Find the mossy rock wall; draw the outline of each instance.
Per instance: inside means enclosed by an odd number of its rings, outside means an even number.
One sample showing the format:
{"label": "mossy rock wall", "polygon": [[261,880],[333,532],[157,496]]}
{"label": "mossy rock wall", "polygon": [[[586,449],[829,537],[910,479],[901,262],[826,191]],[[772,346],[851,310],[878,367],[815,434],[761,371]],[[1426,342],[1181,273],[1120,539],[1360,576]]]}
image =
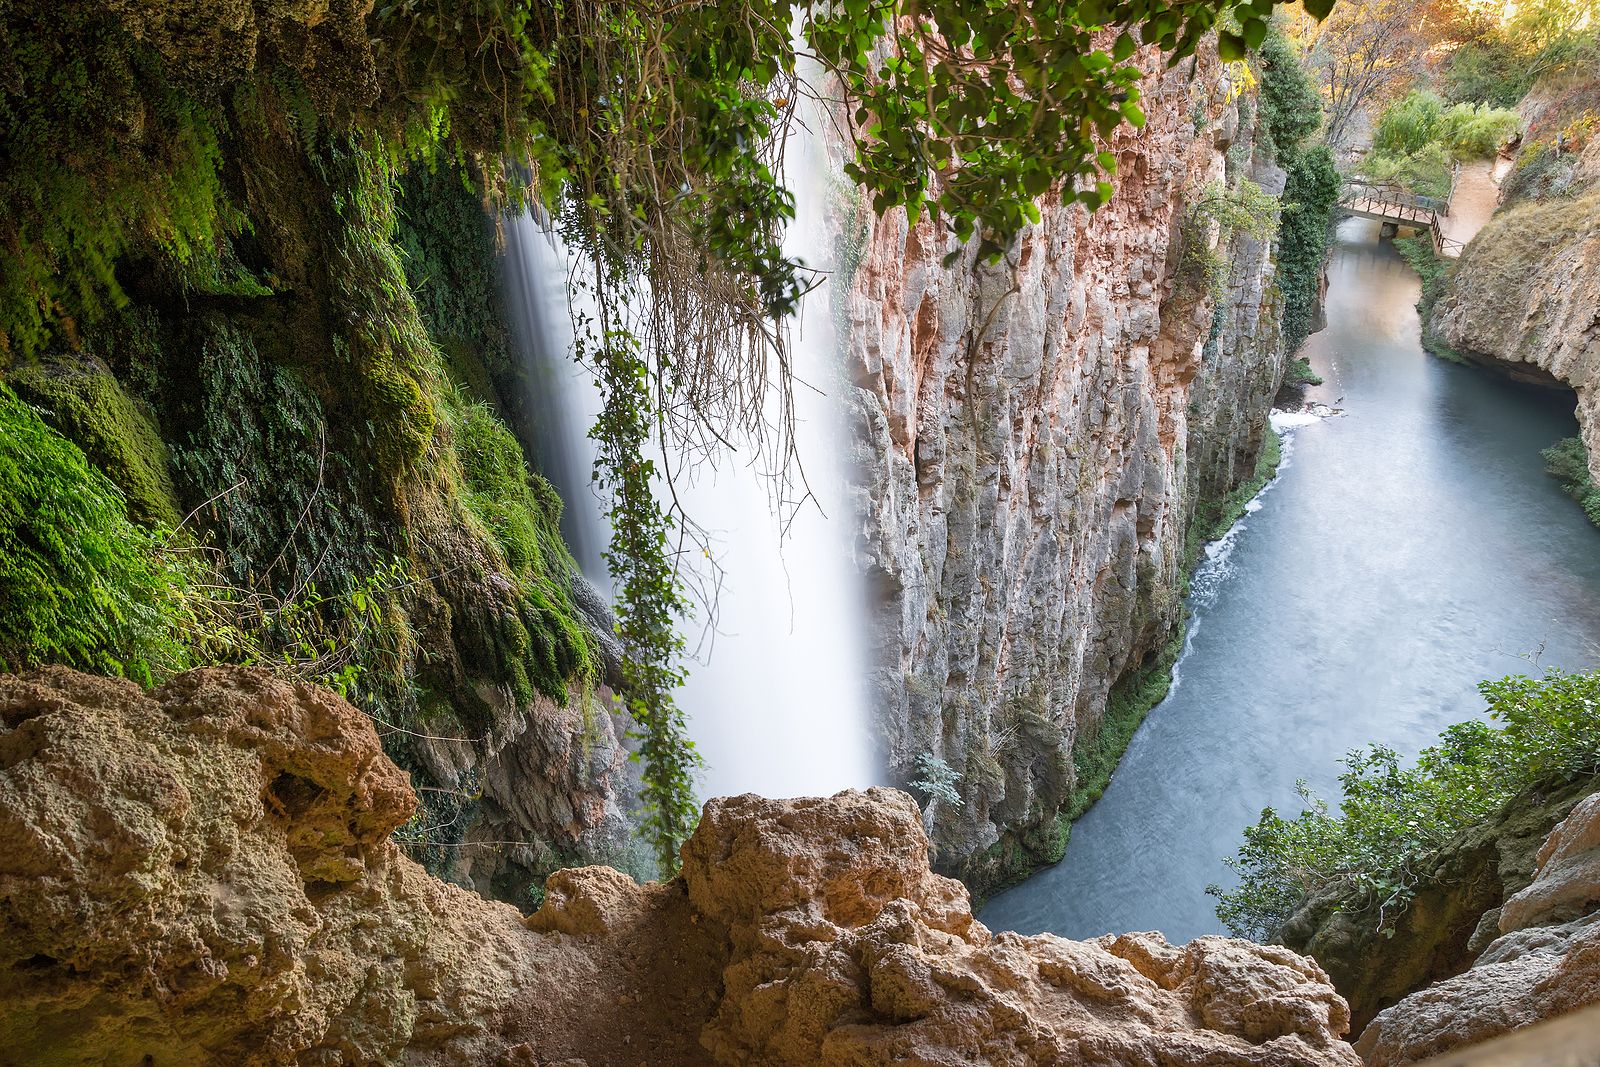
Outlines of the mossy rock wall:
{"label": "mossy rock wall", "polygon": [[[372,634],[355,699],[378,721],[391,754],[423,785],[423,811],[401,836],[436,867],[518,901],[546,867],[613,853],[627,838],[614,793],[622,756],[607,710],[606,610],[586,588],[559,533],[561,499],[528,465],[516,431],[523,384],[507,350],[492,224],[463,169],[446,161],[402,176],[387,155],[352,138],[315,133],[301,97],[267,78],[223,110],[227,120],[206,127],[215,141],[228,225],[210,246],[177,253],[157,242],[139,243],[115,261],[118,305],[0,363],[0,375],[119,490],[132,521],[206,554],[220,583],[278,602],[320,596],[318,612],[336,613],[376,575],[402,573],[360,622]],[[407,211],[395,210],[402,183]],[[331,633],[350,620],[328,619]]]}
{"label": "mossy rock wall", "polygon": [[1377,906],[1331,889],[1311,897],[1280,931],[1279,941],[1293,949],[1316,958],[1352,1008],[1352,1035],[1356,1035],[1380,1011],[1428,984],[1463,973],[1497,934],[1498,909],[1505,899],[1531,883],[1537,851],[1550,831],[1585,796],[1600,788],[1600,780],[1586,778],[1529,791],[1513,799],[1496,819],[1462,833],[1438,853],[1431,875],[1399,916],[1381,915]]}

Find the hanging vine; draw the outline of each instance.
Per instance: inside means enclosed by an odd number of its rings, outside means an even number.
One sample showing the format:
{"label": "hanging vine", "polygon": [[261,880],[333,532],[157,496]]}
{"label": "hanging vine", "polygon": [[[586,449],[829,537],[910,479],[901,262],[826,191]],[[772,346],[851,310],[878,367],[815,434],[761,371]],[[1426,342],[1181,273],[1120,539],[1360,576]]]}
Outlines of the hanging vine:
{"label": "hanging vine", "polygon": [[601,385],[605,403],[590,435],[599,445],[594,475],[596,483],[611,495],[607,513],[613,532],[604,558],[620,592],[616,605],[617,632],[624,649],[622,701],[635,724],[643,787],[643,831],[653,847],[660,872],[671,875],[678,869],[678,847],[695,826],[694,773],[700,762],[674,694],[685,678],[681,662],[684,642],[678,624],[686,606],[669,550],[673,519],[656,504],[653,486],[656,465],[643,455],[655,421],[650,368],[635,338],[624,329],[605,329],[588,356]]}
{"label": "hanging vine", "polygon": [[[684,574],[674,565],[691,522],[655,497],[670,491],[676,465],[735,446],[762,463],[780,495],[793,467],[791,374],[783,327],[812,279],[781,247],[795,204],[778,175],[797,96],[817,90],[797,77],[799,57],[811,53],[843,95],[838,109],[854,148],[844,168],[880,210],[935,211],[954,236],[998,259],[1050,196],[1094,208],[1110,196],[1115,161],[1102,142],[1120,123],[1142,124],[1137,84],[1155,46],[1174,64],[1212,34],[1226,60],[1262,45],[1276,0],[837,0],[656,3],[652,0],[342,0],[326,5],[248,0],[225,32],[202,6],[155,0],[62,0],[54,4],[0,5],[0,196],[12,209],[0,217],[0,364],[74,339],[89,319],[122,302],[118,265],[156,251],[182,261],[242,225],[225,192],[229,148],[251,100],[279,105],[304,144],[348,143],[396,164],[443,153],[470,163],[487,198],[512,207],[538,201],[605,282],[588,356],[606,391],[597,479],[613,494],[611,563],[621,585],[620,626],[628,654],[626,700],[643,740],[648,828],[666,870],[691,822],[694,753],[671,694],[682,678]],[[1320,18],[1333,0],[1302,0]]]}

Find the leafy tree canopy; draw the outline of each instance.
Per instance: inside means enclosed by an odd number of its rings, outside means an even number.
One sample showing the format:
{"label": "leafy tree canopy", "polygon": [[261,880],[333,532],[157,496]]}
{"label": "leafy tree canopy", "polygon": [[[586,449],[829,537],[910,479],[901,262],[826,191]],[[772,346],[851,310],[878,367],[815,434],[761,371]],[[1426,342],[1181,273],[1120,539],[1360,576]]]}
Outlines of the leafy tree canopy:
{"label": "leafy tree canopy", "polygon": [[648,273],[709,252],[709,266],[693,288],[729,311],[724,332],[792,311],[805,279],[778,246],[793,204],[773,172],[800,56],[808,47],[844,87],[857,152],[847,168],[882,208],[936,204],[958,237],[976,236],[996,255],[1035,213],[1034,200],[1052,189],[1092,207],[1106,200],[1114,160],[1095,143],[1121,122],[1142,123],[1133,57],[1139,43],[1158,45],[1176,63],[1215,28],[1225,59],[1262,44],[1275,0],[991,0],[981,3],[856,0],[800,5],[800,37],[791,34],[791,6],[771,0],[662,6],[648,3],[391,0],[373,8],[341,0],[323,17],[290,0],[231,0],[225,13],[159,0],[0,6],[0,190],[13,208],[0,227],[9,254],[0,286],[0,339],[11,349],[32,349],[117,292],[114,264],[127,250],[152,246],[185,260],[237,219],[219,180],[229,139],[264,98],[286,103],[301,134],[377,137],[398,156],[448,152],[477,159],[493,192],[529,191],[562,207],[567,225],[597,251]]}

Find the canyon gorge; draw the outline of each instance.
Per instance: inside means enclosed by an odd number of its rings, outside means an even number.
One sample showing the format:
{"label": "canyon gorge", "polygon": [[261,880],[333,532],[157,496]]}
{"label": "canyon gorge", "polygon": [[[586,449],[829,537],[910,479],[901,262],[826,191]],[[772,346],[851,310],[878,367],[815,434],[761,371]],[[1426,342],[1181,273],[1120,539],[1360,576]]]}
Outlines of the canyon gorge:
{"label": "canyon gorge", "polygon": [[[1546,1043],[1510,1064],[1600,1048],[1600,97],[1600,26],[1569,0],[1486,15],[1469,3],[1042,5],[577,4],[78,0],[0,8],[0,189],[14,205],[0,240],[0,1064],[484,1064],[496,1067],[716,1064],[1403,1065],[1505,1039]],[[1384,25],[1385,84],[1347,113],[1341,62]],[[1499,207],[1449,212],[1464,167]]]}

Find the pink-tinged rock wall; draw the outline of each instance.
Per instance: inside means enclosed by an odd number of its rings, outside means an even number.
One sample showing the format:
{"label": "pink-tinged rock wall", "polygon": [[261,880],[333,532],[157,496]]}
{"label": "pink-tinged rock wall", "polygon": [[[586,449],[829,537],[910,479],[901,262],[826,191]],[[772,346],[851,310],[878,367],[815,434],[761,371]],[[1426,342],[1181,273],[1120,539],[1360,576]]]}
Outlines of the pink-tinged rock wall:
{"label": "pink-tinged rock wall", "polygon": [[[1098,723],[1113,685],[1171,637],[1179,620],[1184,536],[1196,494],[1225,492],[1250,475],[1282,371],[1271,241],[1237,241],[1220,252],[1233,263],[1221,316],[1183,253],[1185,215],[1209,183],[1235,182],[1246,169],[1281,191],[1281,172],[1254,160],[1214,58],[1144,79],[1145,128],[1119,130],[1108,145],[1118,159],[1115,197],[1092,216],[1078,207],[1047,206],[1002,263],[979,264],[970,249],[948,270],[940,262],[956,246],[938,221],[925,216],[912,226],[900,210],[878,219],[862,209],[844,223],[842,267],[850,285],[836,307],[846,340],[863,477],[861,550],[872,578],[873,686],[890,773],[901,783],[917,778],[919,757],[941,758],[959,777],[960,806],[934,799],[927,814],[941,866],[985,887],[1059,854],[1058,811],[1073,786],[1072,745]],[[1187,227],[1191,242],[1218,239],[1203,225]],[[1224,154],[1238,140],[1233,169]]]}

